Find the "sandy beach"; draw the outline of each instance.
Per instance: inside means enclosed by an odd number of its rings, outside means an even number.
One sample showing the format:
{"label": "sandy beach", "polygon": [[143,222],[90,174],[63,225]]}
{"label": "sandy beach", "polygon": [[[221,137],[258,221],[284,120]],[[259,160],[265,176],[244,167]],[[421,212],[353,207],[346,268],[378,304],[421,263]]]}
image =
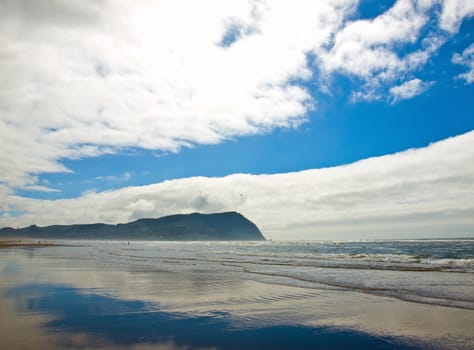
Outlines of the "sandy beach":
{"label": "sandy beach", "polygon": [[[79,347],[105,349],[263,349],[311,349],[315,347],[333,349],[469,349],[473,347],[472,327],[474,316],[469,297],[472,289],[466,272],[400,271],[367,271],[376,278],[370,282],[363,269],[333,268],[311,268],[312,273],[322,278],[346,277],[345,272],[359,283],[383,283],[385,294],[375,289],[338,286],[310,281],[310,274],[303,278],[304,266],[293,260],[291,267],[299,276],[292,277],[283,265],[283,255],[274,253],[282,247],[269,242],[258,245],[241,243],[99,242],[70,242],[65,246],[45,246],[41,249],[3,249],[0,255],[0,302],[2,325],[1,348],[35,349],[40,342],[49,349],[66,349]],[[412,276],[418,280],[412,288],[422,295],[424,275],[434,273],[456,287],[449,293],[441,280],[437,282],[445,294],[410,302],[388,292],[391,279],[408,294]],[[436,291],[432,274],[428,276],[431,293]],[[441,305],[452,299],[452,308]]]}

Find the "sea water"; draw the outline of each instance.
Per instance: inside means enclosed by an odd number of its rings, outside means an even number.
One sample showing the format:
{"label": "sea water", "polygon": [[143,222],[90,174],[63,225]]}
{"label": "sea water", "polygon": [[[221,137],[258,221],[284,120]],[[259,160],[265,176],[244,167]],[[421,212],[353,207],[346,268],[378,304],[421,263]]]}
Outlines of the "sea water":
{"label": "sea water", "polygon": [[[145,344],[170,348],[317,348],[314,343],[327,344],[321,348],[346,348],[352,339],[359,339],[359,348],[416,348],[472,348],[474,340],[474,239],[458,239],[453,240],[333,241],[194,242],[106,241],[68,241],[66,246],[38,248],[9,248],[0,251],[0,311],[4,311],[0,321],[5,325],[7,314],[9,319],[22,319],[21,324],[34,324],[35,339],[42,339],[51,347],[65,348],[74,347],[134,347]],[[18,345],[28,348],[28,340],[9,330],[14,324],[3,328],[7,346]],[[238,332],[245,332],[250,340],[243,342]],[[195,334],[197,330],[210,333],[208,338]]]}
{"label": "sea water", "polygon": [[136,242],[132,248],[119,243],[112,244],[96,251],[104,262],[116,264],[123,263],[142,269],[148,269],[159,266],[175,271],[201,270],[216,271],[228,274],[238,274],[240,278],[262,280],[272,283],[311,288],[322,288],[327,287],[389,296],[409,301],[439,305],[445,305],[474,310],[474,240],[465,239],[461,240],[423,240],[379,241],[271,242]]}

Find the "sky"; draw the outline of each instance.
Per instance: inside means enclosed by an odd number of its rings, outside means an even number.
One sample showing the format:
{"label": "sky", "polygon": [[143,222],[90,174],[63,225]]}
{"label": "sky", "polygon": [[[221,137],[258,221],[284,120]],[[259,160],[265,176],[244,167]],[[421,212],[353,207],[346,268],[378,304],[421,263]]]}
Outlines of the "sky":
{"label": "sky", "polygon": [[268,239],[336,239],[474,237],[474,2],[469,0],[419,0],[231,1],[132,1],[0,0],[0,227],[102,222],[115,223],[179,213],[238,211],[256,223]]}

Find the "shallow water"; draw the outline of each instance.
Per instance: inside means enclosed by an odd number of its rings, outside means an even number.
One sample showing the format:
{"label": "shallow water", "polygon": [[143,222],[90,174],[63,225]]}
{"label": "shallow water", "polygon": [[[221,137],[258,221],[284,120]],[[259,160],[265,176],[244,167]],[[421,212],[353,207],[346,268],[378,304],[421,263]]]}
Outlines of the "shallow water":
{"label": "shallow water", "polygon": [[34,248],[12,248],[0,250],[0,348],[24,349],[47,348],[69,348],[198,349],[207,348],[230,349],[311,349],[378,348],[382,349],[453,348],[474,348],[474,291],[473,240],[428,241],[324,242],[132,242],[111,242],[93,241],[67,242],[70,246]]}

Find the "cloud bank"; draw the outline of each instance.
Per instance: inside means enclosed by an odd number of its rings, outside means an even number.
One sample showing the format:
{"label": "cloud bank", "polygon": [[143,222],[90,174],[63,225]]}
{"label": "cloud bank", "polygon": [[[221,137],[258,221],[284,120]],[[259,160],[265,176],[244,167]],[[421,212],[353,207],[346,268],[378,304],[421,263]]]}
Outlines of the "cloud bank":
{"label": "cloud bank", "polygon": [[[0,0],[0,137],[3,147],[0,153],[0,190],[7,194],[17,189],[52,190],[38,183],[37,174],[68,171],[62,160],[96,156],[132,147],[172,152],[199,144],[215,144],[238,136],[269,132],[273,129],[297,127],[308,119],[318,103],[305,86],[310,83],[324,93],[330,91],[332,78],[339,73],[354,80],[353,101],[379,99],[410,98],[422,92],[413,82],[421,81],[414,76],[446,40],[458,31],[463,19],[474,15],[472,1],[399,0],[387,11],[372,19],[357,19],[357,0],[294,1],[152,1],[68,1]],[[466,64],[463,56],[454,63]]]}
{"label": "cloud bank", "polygon": [[473,236],[474,215],[474,131],[432,144],[424,148],[408,150],[400,153],[363,160],[349,165],[282,174],[262,175],[236,174],[219,178],[197,177],[168,181],[140,187],[129,187],[107,192],[88,193],[79,198],[63,200],[35,200],[11,195],[7,198],[1,197],[10,210],[21,214],[14,217],[3,216],[0,220],[0,226],[11,225],[29,225],[35,222],[40,225],[63,223],[125,222],[144,217],[157,217],[173,213],[239,211],[257,223],[267,237],[276,239],[379,238]]}

